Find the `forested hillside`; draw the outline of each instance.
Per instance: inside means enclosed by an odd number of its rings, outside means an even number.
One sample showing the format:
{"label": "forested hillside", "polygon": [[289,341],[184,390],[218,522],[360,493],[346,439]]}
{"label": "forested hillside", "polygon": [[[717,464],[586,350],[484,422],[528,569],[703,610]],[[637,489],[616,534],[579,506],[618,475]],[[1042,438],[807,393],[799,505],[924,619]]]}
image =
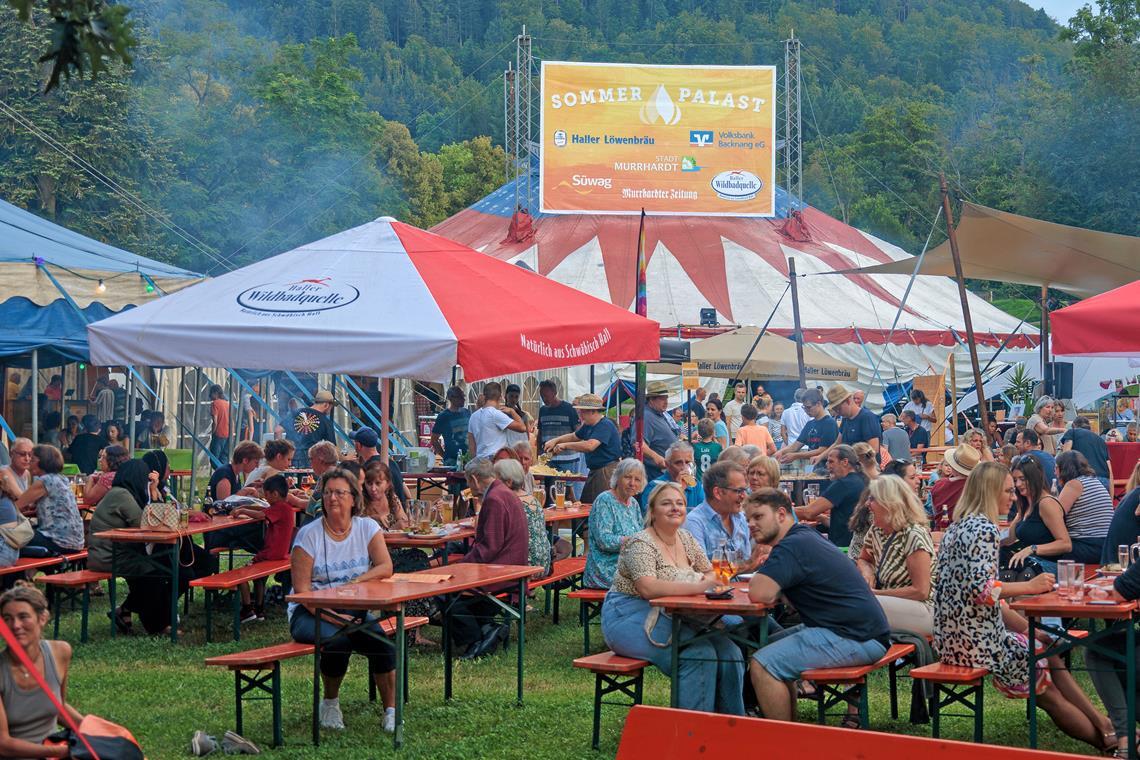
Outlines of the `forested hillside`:
{"label": "forested hillside", "polygon": [[[425,227],[468,205],[502,180],[502,72],[514,58],[514,38],[525,24],[538,58],[720,64],[783,63],[782,40],[792,32],[803,41],[806,201],[917,253],[926,239],[937,204],[937,173],[945,170],[960,197],[1053,221],[1130,234],[1140,234],[1139,72],[1137,3],[1109,0],[1064,28],[1017,0],[450,0],[126,0],[139,41],[132,66],[91,81],[75,79],[44,95],[44,71],[35,63],[47,39],[42,17],[24,25],[8,7],[0,7],[0,197],[114,244],[215,273],[386,213]],[[75,164],[82,161],[105,176],[95,179]]]}

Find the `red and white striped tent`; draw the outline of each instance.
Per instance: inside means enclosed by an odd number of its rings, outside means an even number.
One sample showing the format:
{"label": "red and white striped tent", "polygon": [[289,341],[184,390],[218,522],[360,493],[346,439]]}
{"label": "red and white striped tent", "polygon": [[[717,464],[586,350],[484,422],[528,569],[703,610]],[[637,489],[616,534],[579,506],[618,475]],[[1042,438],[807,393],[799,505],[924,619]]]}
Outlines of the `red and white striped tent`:
{"label": "red and white striped tent", "polygon": [[[685,327],[699,324],[699,309],[715,307],[720,324],[763,325],[779,300],[769,329],[784,336],[792,335],[793,320],[790,296],[786,295],[788,257],[795,258],[800,280],[801,317],[806,341],[835,358],[859,368],[860,385],[873,387],[944,369],[949,353],[964,346],[965,330],[955,283],[947,277],[918,276],[893,331],[891,330],[910,277],[900,275],[826,274],[910,257],[903,250],[808,206],[789,214],[789,195],[778,187],[776,219],[708,217],[648,217],[648,317],[660,323],[664,335],[702,335]],[[553,215],[537,213],[538,170],[534,170],[530,203],[525,202],[525,181],[520,179],[519,206],[532,210],[529,215],[517,215],[515,183],[509,183],[431,230],[499,259],[522,264],[538,273],[628,309],[634,301],[638,217],[608,215]],[[996,348],[1013,333],[1008,349],[1036,349],[1037,331],[972,294],[970,306],[979,346]],[[968,358],[959,350],[959,368],[967,372]]]}

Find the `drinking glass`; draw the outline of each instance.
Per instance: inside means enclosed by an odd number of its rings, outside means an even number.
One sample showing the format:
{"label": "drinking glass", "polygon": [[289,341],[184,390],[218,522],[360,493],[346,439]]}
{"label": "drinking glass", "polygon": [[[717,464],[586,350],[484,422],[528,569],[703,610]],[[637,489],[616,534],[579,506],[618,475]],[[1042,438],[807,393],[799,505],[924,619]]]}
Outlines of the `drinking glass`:
{"label": "drinking glass", "polygon": [[1075,601],[1079,601],[1083,599],[1084,595],[1084,587],[1085,567],[1084,563],[1072,562],[1070,569],[1070,591],[1069,598]]}
{"label": "drinking glass", "polygon": [[566,505],[565,503],[566,491],[566,484],[561,481],[557,481],[551,487],[551,491],[553,495],[556,509],[564,509]]}
{"label": "drinking glass", "polygon": [[1075,563],[1071,560],[1059,560],[1057,563],[1057,573],[1058,595],[1063,598],[1069,598],[1071,593],[1072,566]]}
{"label": "drinking glass", "polygon": [[458,497],[454,495],[448,495],[440,501],[441,520],[445,525],[453,522],[455,514],[455,509],[454,502]]}
{"label": "drinking glass", "polygon": [[805,485],[804,492],[804,497],[805,503],[809,503],[819,497],[820,489],[819,484],[813,484]]}
{"label": "drinking glass", "polygon": [[1118,545],[1118,563],[1121,567],[1122,571],[1127,569],[1130,563],[1131,553],[1129,545],[1124,544],[1122,545]]}
{"label": "drinking glass", "polygon": [[417,529],[419,533],[428,533],[431,529],[431,514],[429,505],[426,501],[420,500],[415,500],[418,508]]}
{"label": "drinking glass", "polygon": [[540,507],[544,507],[546,504],[546,494],[545,490],[541,485],[535,484],[533,491],[533,496]]}
{"label": "drinking glass", "polygon": [[730,558],[729,549],[725,543],[721,543],[715,551],[711,562],[713,571],[719,584],[728,584],[733,574],[733,569],[732,562]]}
{"label": "drinking glass", "polygon": [[687,466],[681,473],[681,483],[686,488],[690,488],[695,487],[697,481],[691,466]]}

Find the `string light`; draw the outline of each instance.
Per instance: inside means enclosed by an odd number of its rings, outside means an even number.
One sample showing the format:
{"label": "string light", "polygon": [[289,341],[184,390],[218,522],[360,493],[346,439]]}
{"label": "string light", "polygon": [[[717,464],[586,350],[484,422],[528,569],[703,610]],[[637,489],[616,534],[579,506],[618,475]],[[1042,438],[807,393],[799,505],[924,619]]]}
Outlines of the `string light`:
{"label": "string light", "polygon": [[79,371],[85,371],[87,366],[84,362],[80,362],[78,366]]}
{"label": "string light", "polygon": [[106,286],[104,280],[100,278],[96,287],[96,292],[100,294],[104,293],[106,290]]}

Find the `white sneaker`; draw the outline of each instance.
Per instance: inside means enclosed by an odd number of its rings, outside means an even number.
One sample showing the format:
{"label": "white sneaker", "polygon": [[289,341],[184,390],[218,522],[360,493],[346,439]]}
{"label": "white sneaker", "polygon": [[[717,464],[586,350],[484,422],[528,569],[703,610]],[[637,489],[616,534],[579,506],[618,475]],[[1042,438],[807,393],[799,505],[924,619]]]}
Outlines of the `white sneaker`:
{"label": "white sneaker", "polygon": [[384,715],[382,727],[385,732],[390,733],[395,733],[395,708],[387,708]]}
{"label": "white sneaker", "polygon": [[319,716],[320,726],[324,728],[343,730],[345,726],[342,713],[338,701],[323,700],[320,705]]}

